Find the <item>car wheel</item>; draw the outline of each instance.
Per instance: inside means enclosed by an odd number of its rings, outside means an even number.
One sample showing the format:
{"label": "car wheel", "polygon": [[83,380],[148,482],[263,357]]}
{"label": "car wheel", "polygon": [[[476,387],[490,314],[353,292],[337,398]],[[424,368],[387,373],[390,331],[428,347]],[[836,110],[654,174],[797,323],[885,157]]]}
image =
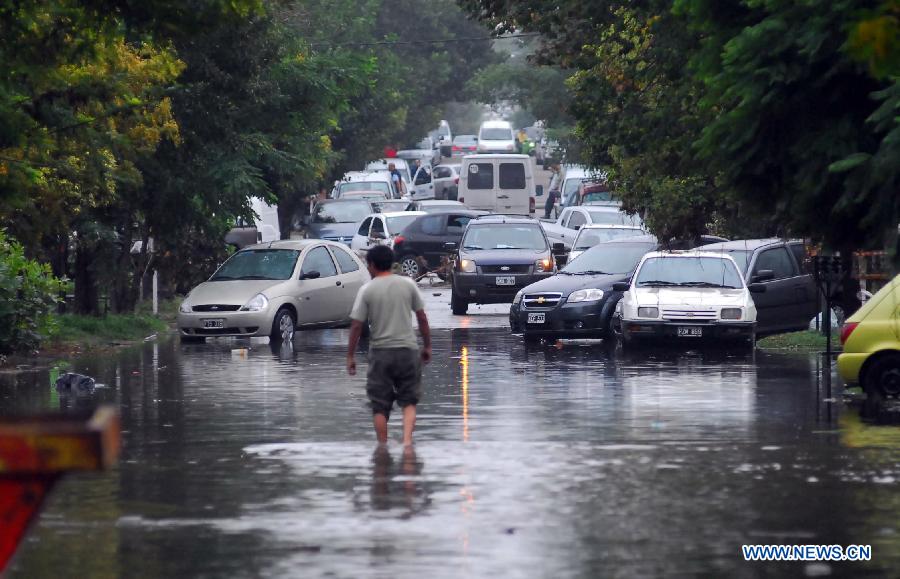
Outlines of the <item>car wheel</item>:
{"label": "car wheel", "polygon": [[296,320],[290,309],[286,307],[282,307],[277,312],[274,318],[270,338],[276,341],[292,341],[294,336]]}
{"label": "car wheel", "polygon": [[871,367],[865,372],[865,380],[863,385],[866,392],[876,392],[883,397],[896,397],[900,396],[900,356],[896,355],[888,355],[882,357],[875,361]]}
{"label": "car wheel", "polygon": [[541,337],[532,333],[523,332],[523,339],[525,343],[531,344],[535,344],[541,342]]}
{"label": "car wheel", "polygon": [[409,254],[402,257],[399,262],[399,269],[401,274],[414,279],[418,278],[421,273],[421,269],[417,257],[413,254]]}
{"label": "car wheel", "polygon": [[180,337],[180,341],[187,344],[204,343],[206,339],[204,336],[192,336],[182,335]]}
{"label": "car wheel", "polygon": [[466,315],[468,307],[468,302],[456,296],[455,293],[451,293],[451,309],[453,315]]}

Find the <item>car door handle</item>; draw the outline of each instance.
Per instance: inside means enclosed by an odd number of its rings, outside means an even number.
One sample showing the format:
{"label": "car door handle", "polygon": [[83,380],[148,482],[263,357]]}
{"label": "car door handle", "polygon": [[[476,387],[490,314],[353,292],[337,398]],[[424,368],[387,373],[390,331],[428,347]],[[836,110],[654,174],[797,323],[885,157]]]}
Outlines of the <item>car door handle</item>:
{"label": "car door handle", "polygon": [[341,286],[341,284],[342,286],[341,281],[336,281],[336,286]]}

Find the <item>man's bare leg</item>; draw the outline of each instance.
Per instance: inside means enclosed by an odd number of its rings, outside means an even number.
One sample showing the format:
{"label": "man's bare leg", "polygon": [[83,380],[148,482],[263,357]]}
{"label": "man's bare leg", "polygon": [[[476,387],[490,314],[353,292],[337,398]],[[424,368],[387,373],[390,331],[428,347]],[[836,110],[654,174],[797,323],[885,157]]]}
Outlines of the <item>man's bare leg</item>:
{"label": "man's bare leg", "polygon": [[403,408],[403,445],[407,446],[412,444],[412,436],[416,420],[416,407],[414,404],[410,404]]}
{"label": "man's bare leg", "polygon": [[[373,414],[373,421],[378,443],[383,444],[387,443],[388,431],[388,419],[384,414],[378,413]],[[404,428],[405,426],[405,418],[404,420]]]}

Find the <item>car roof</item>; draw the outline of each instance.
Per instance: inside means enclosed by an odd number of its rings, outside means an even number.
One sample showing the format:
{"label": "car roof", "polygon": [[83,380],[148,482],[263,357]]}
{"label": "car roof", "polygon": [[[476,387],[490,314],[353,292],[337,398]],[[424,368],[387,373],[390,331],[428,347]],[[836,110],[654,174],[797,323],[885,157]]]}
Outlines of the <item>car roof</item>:
{"label": "car roof", "polygon": [[333,204],[350,203],[367,203],[371,204],[369,199],[363,198],[357,198],[352,195],[348,197],[344,197],[337,199],[332,199],[318,200],[315,205],[317,206]]}
{"label": "car roof", "polygon": [[484,121],[481,125],[482,128],[510,128],[513,126],[508,121],[498,120],[492,120],[488,121]]}
{"label": "car roof", "polygon": [[386,168],[390,163],[394,163],[396,165],[402,164],[408,166],[405,160],[398,158],[381,158],[383,159],[378,159],[367,162],[366,165],[367,168],[371,166],[382,165]]}
{"label": "car roof", "polygon": [[797,242],[802,242],[802,240],[788,240],[776,238],[768,238],[764,239],[735,240],[707,245],[703,246],[705,251],[715,251],[744,250],[752,251],[762,247],[773,245],[780,243]]}
{"label": "car roof", "polygon": [[720,252],[712,252],[704,250],[686,250],[682,251],[677,250],[673,251],[656,251],[648,252],[645,256],[645,258],[657,257],[666,258],[695,258],[702,257],[706,258],[725,259],[733,261],[733,258]]}
{"label": "car roof", "polygon": [[319,239],[297,239],[295,240],[282,240],[256,244],[245,247],[239,251],[244,251],[252,249],[275,249],[298,250],[303,250],[303,249],[313,245],[323,243],[328,244],[332,244],[334,243]]}
{"label": "car roof", "polygon": [[492,154],[479,154],[467,155],[463,157],[463,160],[476,160],[481,159],[485,160],[498,159],[530,159],[529,155],[511,153],[507,154],[503,153],[496,153]]}
{"label": "car roof", "polygon": [[658,244],[659,242],[656,236],[649,234],[644,235],[639,235],[631,237],[608,240],[603,243],[620,243],[624,242],[641,243],[649,243]]}
{"label": "car roof", "polygon": [[423,200],[416,202],[420,205],[426,206],[435,205],[444,205],[459,206],[466,207],[463,203],[453,200]]}
{"label": "car roof", "polygon": [[475,223],[525,223],[538,225],[538,222],[534,218],[516,215],[507,215],[491,213],[487,213],[470,222],[470,224]]}
{"label": "car roof", "polygon": [[630,229],[628,230],[637,229],[643,231],[643,228],[637,225],[610,224],[586,224],[581,227],[581,230],[590,229]]}
{"label": "car roof", "polygon": [[[376,171],[352,171],[345,173],[342,179],[343,182],[360,181],[372,180],[379,181],[385,181],[389,179],[384,179],[384,173]],[[372,179],[372,177],[377,177],[376,179]]]}
{"label": "car roof", "polygon": [[377,213],[373,213],[367,216],[367,217],[379,216],[390,217],[407,216],[411,215],[416,216],[428,215],[428,213],[421,211],[391,211],[389,212]]}

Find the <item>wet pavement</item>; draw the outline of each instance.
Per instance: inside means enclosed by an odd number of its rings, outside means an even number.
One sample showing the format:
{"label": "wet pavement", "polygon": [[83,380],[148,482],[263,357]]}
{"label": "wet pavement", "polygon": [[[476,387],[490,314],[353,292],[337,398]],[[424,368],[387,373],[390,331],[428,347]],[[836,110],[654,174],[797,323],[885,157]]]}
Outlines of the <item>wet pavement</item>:
{"label": "wet pavement", "polygon": [[[50,389],[48,371],[0,375],[0,413],[86,408],[103,400],[120,406],[124,446],[120,464],[111,473],[71,476],[59,485],[7,575],[11,578],[106,577],[410,577],[863,576],[896,576],[900,563],[900,437],[897,428],[867,425],[842,401],[840,385],[821,377],[819,358],[808,354],[668,352],[623,353],[596,341],[528,346],[507,331],[506,306],[473,307],[469,317],[450,316],[446,288],[423,288],[434,330],[434,361],[427,369],[414,451],[405,453],[397,441],[381,452],[375,447],[361,376],[348,378],[343,368],[347,329],[299,332],[293,349],[274,349],[265,341],[220,340],[185,346],[174,340],[152,343],[112,356],[77,359],[71,369],[95,376],[104,386],[88,397],[63,399]],[[741,558],[741,544],[872,544],[873,560],[867,563],[746,563]],[[392,441],[400,438],[398,414],[390,427]]]}

